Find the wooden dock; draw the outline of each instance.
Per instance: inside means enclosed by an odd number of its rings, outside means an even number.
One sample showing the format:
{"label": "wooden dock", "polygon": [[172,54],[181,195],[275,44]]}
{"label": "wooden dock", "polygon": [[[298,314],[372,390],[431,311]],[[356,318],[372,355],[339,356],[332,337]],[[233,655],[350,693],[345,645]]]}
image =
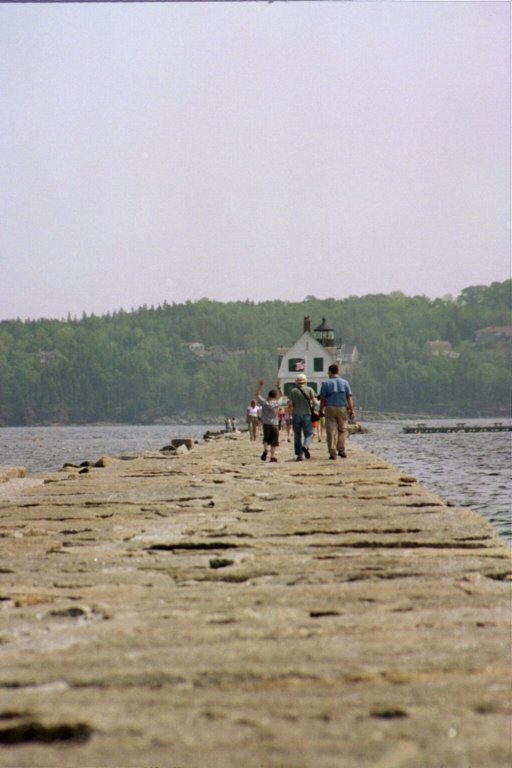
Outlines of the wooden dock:
{"label": "wooden dock", "polygon": [[412,434],[424,433],[428,434],[439,433],[451,433],[464,432],[468,433],[485,432],[503,432],[512,431],[512,425],[500,422],[496,422],[486,425],[477,425],[467,424],[463,422],[459,422],[452,425],[428,425],[425,423],[419,423],[415,425],[407,425],[403,427],[403,433]]}

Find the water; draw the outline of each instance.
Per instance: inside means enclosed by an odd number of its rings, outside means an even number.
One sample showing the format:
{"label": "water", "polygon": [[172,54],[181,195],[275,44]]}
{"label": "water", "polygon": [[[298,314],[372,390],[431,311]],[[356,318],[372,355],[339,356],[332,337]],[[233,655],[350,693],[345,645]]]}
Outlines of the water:
{"label": "water", "polygon": [[[369,434],[352,436],[364,449],[381,456],[408,474],[415,476],[423,485],[437,493],[452,505],[472,508],[487,518],[507,541],[512,542],[512,511],[511,507],[512,491],[511,448],[512,432],[501,432],[418,434],[405,434],[402,429],[405,424],[414,425],[415,420],[385,422],[368,422]],[[428,420],[428,426],[455,425],[455,420]],[[466,419],[465,424],[485,425],[493,422],[481,419]]]}
{"label": "water", "polygon": [[55,471],[61,468],[64,463],[80,463],[87,460],[94,461],[105,455],[115,456],[132,453],[141,453],[147,450],[157,450],[170,443],[174,437],[190,437],[201,441],[205,432],[223,429],[224,425],[146,426],[118,425],[120,426],[81,426],[0,428],[0,465],[20,465],[25,467],[28,473]]}
{"label": "water", "polygon": [[[403,425],[412,421],[393,421],[389,422],[368,422],[369,433],[351,437],[364,448],[383,457],[408,474],[414,475],[424,486],[436,492],[451,504],[472,508],[490,520],[504,538],[512,542],[511,500],[512,496],[511,449],[511,433],[404,434],[402,430]],[[94,461],[104,455],[120,455],[124,453],[140,453],[146,450],[157,450],[170,442],[173,437],[190,436],[200,441],[205,432],[223,429],[223,425],[159,426],[124,426],[40,427],[0,428],[0,465],[23,465],[29,473],[56,471],[66,462],[77,463],[87,460]],[[432,424],[454,424],[452,420],[428,422]],[[484,424],[490,422],[482,420],[467,420],[467,423]]]}

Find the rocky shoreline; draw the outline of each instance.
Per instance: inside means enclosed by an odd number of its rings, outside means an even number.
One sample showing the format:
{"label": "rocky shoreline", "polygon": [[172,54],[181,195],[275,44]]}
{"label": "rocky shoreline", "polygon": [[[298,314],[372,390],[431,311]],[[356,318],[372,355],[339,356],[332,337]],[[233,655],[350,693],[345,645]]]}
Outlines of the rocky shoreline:
{"label": "rocky shoreline", "polygon": [[191,442],[121,459],[108,457],[41,476],[28,486],[19,475],[0,485],[0,764],[5,768],[198,768],[206,762],[214,768],[500,768],[510,765],[510,551],[488,522],[470,510],[452,507],[386,462],[350,443],[348,459],[329,463],[324,446],[315,445],[312,460],[295,464],[290,445],[282,445],[277,465],[259,461],[260,446],[244,434],[228,433],[199,444]]}

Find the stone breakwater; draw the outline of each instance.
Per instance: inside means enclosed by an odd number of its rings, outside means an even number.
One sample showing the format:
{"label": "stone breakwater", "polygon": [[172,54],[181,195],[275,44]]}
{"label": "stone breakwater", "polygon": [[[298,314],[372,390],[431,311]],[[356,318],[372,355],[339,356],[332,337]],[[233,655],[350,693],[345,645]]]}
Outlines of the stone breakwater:
{"label": "stone breakwater", "polygon": [[278,464],[260,462],[260,446],[243,435],[227,435],[203,444],[121,460],[104,458],[96,466],[66,467],[27,487],[4,484],[0,506],[0,764],[5,768],[203,768],[452,768],[505,768],[510,766],[510,551],[486,521],[468,509],[453,508],[381,459],[350,444],[348,459],[328,462],[325,446],[315,444],[311,461],[295,463],[289,445],[281,446]]}

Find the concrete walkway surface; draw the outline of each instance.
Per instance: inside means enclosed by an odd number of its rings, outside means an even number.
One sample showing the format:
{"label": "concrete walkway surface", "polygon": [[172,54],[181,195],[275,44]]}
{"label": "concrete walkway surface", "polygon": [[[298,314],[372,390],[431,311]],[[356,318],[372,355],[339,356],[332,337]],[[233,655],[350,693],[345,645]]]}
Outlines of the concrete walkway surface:
{"label": "concrete walkway surface", "polygon": [[483,518],[470,510],[452,507],[386,462],[349,441],[348,458],[329,462],[325,444],[314,444],[310,461],[295,462],[290,444],[280,446],[278,464],[260,461],[261,445],[234,433],[167,456],[157,451],[129,459],[103,459],[101,467],[68,468],[44,476],[44,484],[4,487],[0,499],[0,765],[4,768],[450,768],[509,768],[512,763],[510,549]]}

